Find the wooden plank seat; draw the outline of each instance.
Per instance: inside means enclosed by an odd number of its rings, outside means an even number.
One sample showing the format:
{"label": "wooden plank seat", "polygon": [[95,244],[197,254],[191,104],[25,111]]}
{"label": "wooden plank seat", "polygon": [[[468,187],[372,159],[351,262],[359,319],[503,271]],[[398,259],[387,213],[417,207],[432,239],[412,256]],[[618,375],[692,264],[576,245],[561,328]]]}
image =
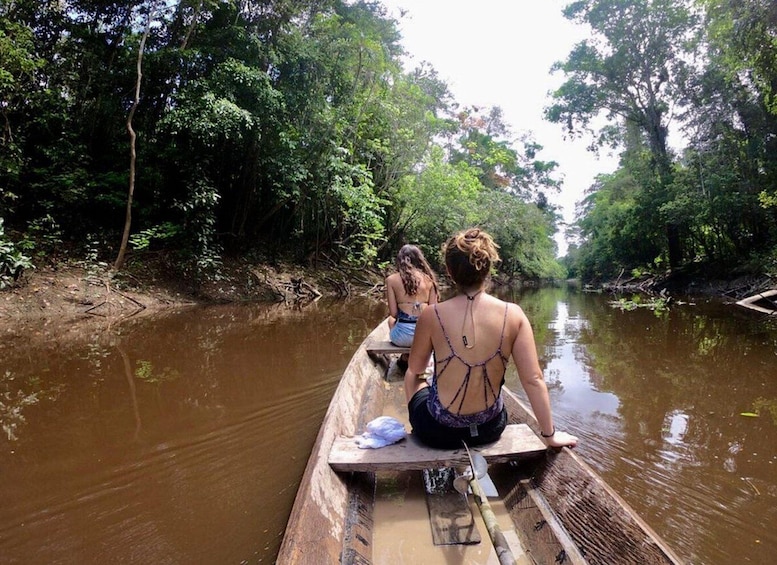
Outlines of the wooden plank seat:
{"label": "wooden plank seat", "polygon": [[388,341],[379,341],[371,341],[366,344],[366,349],[369,354],[402,354],[410,352],[410,347],[403,347],[397,346]]}
{"label": "wooden plank seat", "polygon": [[[354,437],[340,436],[335,439],[330,452],[328,462],[332,469],[339,471],[419,470],[468,464],[468,458],[465,448],[450,450],[435,449],[425,446],[410,433],[407,438],[395,444],[375,449],[362,449],[357,446]],[[534,432],[525,424],[509,424],[498,441],[490,444],[470,448],[471,452],[480,454],[489,462],[501,462],[540,455],[546,451],[546,446]]]}

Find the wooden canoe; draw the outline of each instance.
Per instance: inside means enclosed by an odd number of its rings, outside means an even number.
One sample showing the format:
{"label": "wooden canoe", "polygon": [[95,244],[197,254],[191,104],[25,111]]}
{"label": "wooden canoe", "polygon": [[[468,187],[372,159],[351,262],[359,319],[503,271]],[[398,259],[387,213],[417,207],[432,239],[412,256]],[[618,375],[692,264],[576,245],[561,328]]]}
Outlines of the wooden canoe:
{"label": "wooden canoe", "polygon": [[[538,456],[515,463],[491,463],[489,473],[510,516],[516,533],[526,552],[535,563],[586,563],[650,565],[682,562],[642,519],[586,464],[569,448],[559,450],[545,450]],[[347,366],[323,421],[297,493],[276,563],[281,564],[373,564],[373,533],[376,484],[376,473],[372,471],[345,472],[333,470],[328,459],[336,440],[361,434],[369,421],[383,414],[387,396],[386,367],[368,353],[368,344],[386,341],[388,329],[385,320],[362,343]],[[510,390],[503,390],[511,424],[527,424],[536,435],[539,429],[532,413]]]}

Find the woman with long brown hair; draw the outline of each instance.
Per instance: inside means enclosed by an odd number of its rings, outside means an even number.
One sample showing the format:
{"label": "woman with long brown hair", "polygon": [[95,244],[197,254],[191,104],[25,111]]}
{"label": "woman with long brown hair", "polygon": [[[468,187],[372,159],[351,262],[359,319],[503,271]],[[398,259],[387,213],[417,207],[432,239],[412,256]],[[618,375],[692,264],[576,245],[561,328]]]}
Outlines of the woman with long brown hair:
{"label": "woman with long brown hair", "polygon": [[390,333],[389,338],[394,345],[408,347],[412,344],[416,321],[423,310],[427,305],[437,303],[439,298],[436,276],[420,249],[416,246],[407,244],[402,247],[397,256],[397,272],[388,276],[385,280],[386,296],[390,314],[389,321]]}

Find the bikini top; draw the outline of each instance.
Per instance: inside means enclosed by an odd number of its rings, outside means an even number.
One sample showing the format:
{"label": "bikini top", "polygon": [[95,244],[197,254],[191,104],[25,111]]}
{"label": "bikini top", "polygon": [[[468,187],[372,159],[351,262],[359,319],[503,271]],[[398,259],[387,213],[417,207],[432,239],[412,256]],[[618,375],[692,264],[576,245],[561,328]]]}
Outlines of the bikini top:
{"label": "bikini top", "polygon": [[[483,361],[475,363],[468,362],[457,353],[443,324],[435,303],[434,310],[450,351],[447,357],[436,360],[434,373],[427,402],[428,409],[435,420],[444,425],[451,427],[462,427],[488,422],[501,412],[503,405],[501,394],[501,388],[505,381],[504,376],[509,360],[509,356],[505,356],[502,350],[504,338],[508,308],[506,303],[499,345],[495,352]],[[455,360],[463,364],[466,368],[466,372],[460,386],[449,404],[444,406],[439,397],[437,383],[447,368]],[[471,414],[461,414],[461,409],[468,390],[473,369],[478,367],[482,368],[484,403],[485,407],[482,411]],[[502,360],[503,372],[498,392],[494,389],[488,374],[487,364],[496,357]],[[489,400],[494,401],[489,406]]]}
{"label": "bikini top", "polygon": [[[411,310],[412,314],[405,313],[408,316],[412,316],[416,318],[418,314],[420,314],[422,304],[423,305],[428,305],[431,295],[433,288],[430,288],[428,294],[426,301],[398,301],[396,306],[403,305],[411,305]],[[404,311],[398,307],[398,314],[400,314],[399,318]]]}

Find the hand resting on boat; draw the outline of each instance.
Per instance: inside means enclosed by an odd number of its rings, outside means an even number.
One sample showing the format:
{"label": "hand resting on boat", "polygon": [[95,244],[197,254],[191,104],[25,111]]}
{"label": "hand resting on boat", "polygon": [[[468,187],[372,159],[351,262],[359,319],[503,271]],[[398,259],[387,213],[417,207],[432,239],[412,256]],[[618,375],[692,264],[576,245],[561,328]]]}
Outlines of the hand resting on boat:
{"label": "hand resting on boat", "polygon": [[549,438],[541,433],[542,439],[548,447],[575,447],[578,441],[577,437],[566,432],[560,431],[554,429]]}

